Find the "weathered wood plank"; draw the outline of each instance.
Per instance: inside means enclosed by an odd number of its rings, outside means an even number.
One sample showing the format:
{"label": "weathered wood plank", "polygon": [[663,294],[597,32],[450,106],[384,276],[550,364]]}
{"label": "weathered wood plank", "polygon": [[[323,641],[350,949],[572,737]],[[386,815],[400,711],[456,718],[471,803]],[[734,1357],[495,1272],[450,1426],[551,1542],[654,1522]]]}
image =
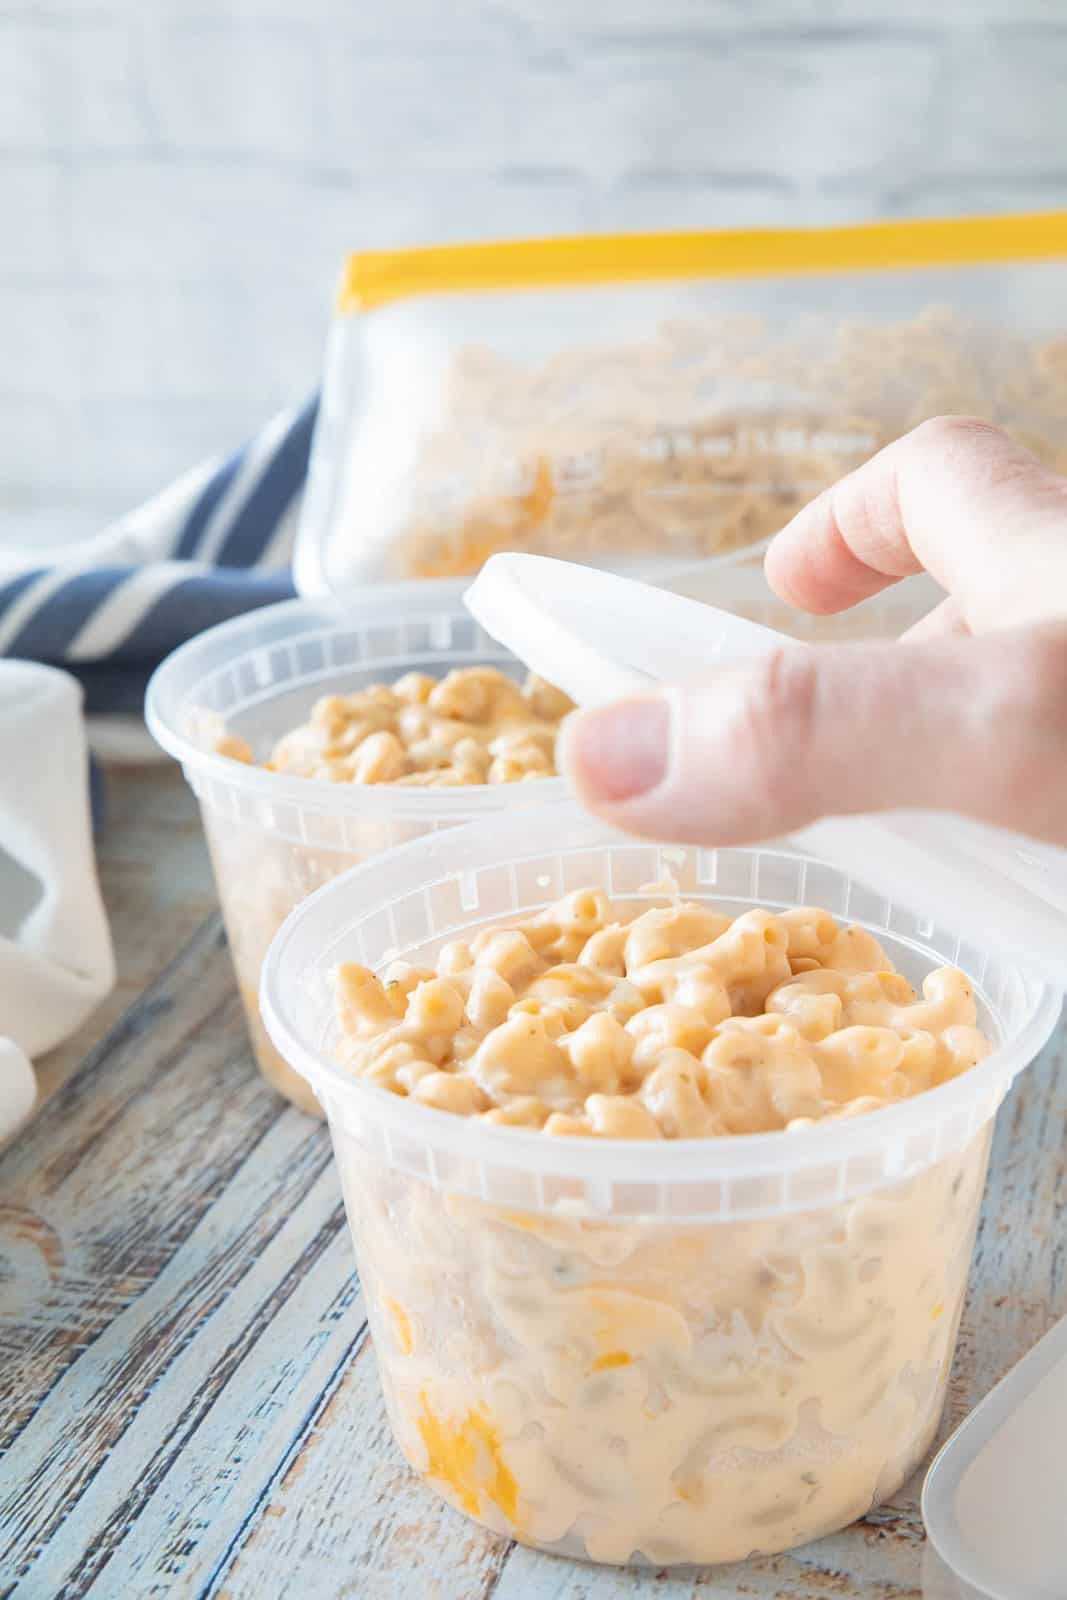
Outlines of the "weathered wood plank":
{"label": "weathered wood plank", "polygon": [[[167,1368],[146,1404],[131,1418],[102,1471],[83,1492],[58,1537],[31,1570],[29,1593],[135,1597],[203,1593],[236,1533],[253,1512],[273,1474],[360,1337],[364,1325],[344,1237],[337,1227],[336,1195],[326,1173],[298,1207],[261,1259]],[[130,1334],[119,1327],[115,1342],[124,1345]]]}
{"label": "weathered wood plank", "polygon": [[1037,1063],[1023,1075],[1000,1114],[970,1284],[970,1291],[949,1393],[948,1418],[956,1426],[1011,1366],[1039,1340],[1057,1318],[1067,1310],[1067,1030],[1063,1023]]}
{"label": "weathered wood plank", "polygon": [[646,1600],[651,1593],[659,1600],[923,1600],[918,1576],[902,1585],[892,1580],[857,1580],[848,1569],[823,1567],[809,1571],[795,1557],[785,1556],[763,1561],[673,1575],[666,1570],[596,1569],[517,1549],[509,1562],[505,1574],[493,1594],[493,1600],[597,1600]]}
{"label": "weathered wood plank", "polygon": [[[214,921],[203,929],[180,959],[93,1053],[82,1072],[47,1106],[38,1120],[0,1161],[0,1401],[0,1448],[22,1426],[63,1370],[129,1302],[150,1285],[281,1113],[282,1103],[263,1090],[248,1053],[220,928]],[[24,1265],[28,1251],[39,1256],[39,1270],[31,1292]]]}
{"label": "weathered wood plank", "polygon": [[[215,925],[205,929],[77,1080],[70,1083],[0,1166],[4,1194],[15,1193],[0,1248],[14,1235],[23,1256],[44,1238],[43,1271],[10,1273],[0,1302],[6,1435],[18,1437],[0,1467],[0,1572],[7,1579],[25,1576],[25,1594],[81,1593],[131,1529],[157,1482],[275,1316],[298,1292],[318,1294],[319,1313],[338,1348],[305,1383],[295,1411],[282,1407],[287,1435],[269,1448],[261,1479],[244,1483],[232,1526],[239,1527],[309,1408],[361,1324],[330,1318],[332,1301],[352,1297],[352,1259],[348,1248],[336,1255],[328,1279],[308,1284],[308,1270],[331,1242],[343,1241],[341,1202],[324,1129],[281,1105],[262,1085],[248,1054],[225,951]],[[272,1377],[281,1390],[291,1389],[314,1327],[304,1302]],[[224,1453],[216,1466],[225,1476],[233,1465]],[[229,1413],[239,1433],[243,1412]]]}
{"label": "weathered wood plank", "polygon": [[[334,1316],[334,1304],[351,1305],[351,1261],[334,1256],[331,1285],[320,1277],[318,1315],[309,1319],[307,1305],[287,1306],[304,1275],[339,1233],[341,1222],[333,1174],[288,1134],[286,1117],[266,1142],[271,1166],[262,1178],[250,1160],[220,1202],[235,1219],[226,1230],[207,1217],[151,1287],[112,1321],[92,1350],[72,1365],[27,1428],[9,1459],[17,1480],[3,1513],[48,1548],[30,1569],[27,1593],[85,1595],[100,1576],[100,1594],[140,1594],[140,1586],[115,1588],[106,1569],[116,1549],[139,1525],[152,1493],[211,1418],[200,1452],[206,1477],[199,1485],[217,1515],[240,1521],[254,1504],[266,1478],[357,1332]],[[181,1537],[163,1546],[144,1545],[153,1560],[183,1547]],[[263,1363],[260,1342],[279,1348],[281,1363]],[[277,1417],[286,1432],[279,1440],[269,1432]],[[261,1446],[267,1450],[269,1465],[260,1464]],[[273,1181],[283,1165],[287,1182]],[[235,1383],[239,1403],[227,1398]]]}
{"label": "weathered wood plank", "polygon": [[297,1573],[300,1594],[348,1600],[483,1600],[491,1594],[510,1547],[508,1543],[476,1527],[431,1494],[409,1469],[391,1439],[370,1341],[368,1336],[325,1409],[273,1485],[257,1519],[210,1593],[219,1600],[260,1600],[271,1591],[272,1573]]}

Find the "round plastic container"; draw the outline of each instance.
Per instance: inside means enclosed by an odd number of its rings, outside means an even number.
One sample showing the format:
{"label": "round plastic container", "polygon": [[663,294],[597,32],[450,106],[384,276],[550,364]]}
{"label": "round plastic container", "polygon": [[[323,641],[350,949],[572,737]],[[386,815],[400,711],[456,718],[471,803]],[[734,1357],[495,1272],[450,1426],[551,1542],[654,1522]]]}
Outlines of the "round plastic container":
{"label": "round plastic container", "polygon": [[[1001,956],[899,908],[819,858],[788,847],[710,851],[625,841],[563,803],[421,840],[332,882],[290,916],[266,956],[261,995],[265,1024],[281,1054],[323,1102],[331,1128],[392,1427],[407,1461],[449,1503],[499,1533],[556,1553],[606,1563],[709,1564],[782,1550],[844,1526],[896,1491],[924,1457],[936,1433],[956,1339],[995,1113],[1011,1081],[1044,1044],[1059,1014],[1059,994]],[[950,1083],[885,1110],[788,1134],[657,1142],[557,1138],[451,1116],[351,1079],[332,1061],[336,1034],[328,974],[350,959],[379,970],[396,956],[427,964],[444,942],[490,923],[524,918],[573,888],[594,885],[630,913],[659,898],[640,891],[670,873],[684,896],[731,911],[815,903],[874,932],[913,982],[935,965],[960,964],[974,981],[981,1023],[998,1046],[983,1063]]]}
{"label": "round plastic container", "polygon": [[418,669],[438,676],[456,667],[488,663],[522,675],[516,659],[482,630],[462,606],[463,583],[424,583],[383,586],[356,600],[316,603],[295,601],[257,611],[198,635],[164,661],[149,683],[146,705],[148,727],[158,742],[179,761],[199,801],[231,950],[257,1062],[270,1084],[303,1109],[321,1116],[319,1102],[271,1045],[260,1021],[257,995],[262,959],[275,932],[294,905],[337,873],[427,832],[534,802],[561,791],[561,780],[443,790],[331,784],[267,771],[213,753],[220,726],[247,739],[258,761],[266,758],[278,737],[305,719],[314,701],[327,691],[344,693]]}

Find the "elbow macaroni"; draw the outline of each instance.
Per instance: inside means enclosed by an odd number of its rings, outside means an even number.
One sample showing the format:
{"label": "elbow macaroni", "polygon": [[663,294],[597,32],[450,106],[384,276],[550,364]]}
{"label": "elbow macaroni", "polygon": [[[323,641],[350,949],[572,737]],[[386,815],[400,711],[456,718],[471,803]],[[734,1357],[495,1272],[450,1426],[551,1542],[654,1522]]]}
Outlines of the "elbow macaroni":
{"label": "elbow macaroni", "polygon": [[[765,1220],[629,1220],[568,1209],[520,1213],[414,1178],[338,1127],[333,1131],[392,1428],[411,1466],[454,1505],[501,1534],[561,1553],[607,1563],[706,1564],[781,1550],[840,1528],[898,1489],[931,1445],[943,1403],[988,1153],[990,1124],[961,1149],[908,1178],[848,1201],[792,1206]],[[626,919],[592,889],[566,898],[515,928],[489,928],[443,947],[434,971],[395,964],[383,977],[349,965],[335,974],[341,1062],[389,1092],[453,1113],[560,1138],[700,1139],[779,1129],[792,1139],[817,1121],[863,1114],[964,1071],[991,1048],[976,1027],[974,995],[960,972],[931,972],[917,996],[871,936],[813,910],[728,916],[682,902]]]}
{"label": "elbow macaroni", "polygon": [[919,997],[870,934],[859,928],[841,929],[825,911],[802,908],[779,915],[755,908],[733,919],[701,906],[680,903],[619,921],[599,890],[572,893],[520,927],[484,929],[465,947],[447,946],[435,974],[390,968],[383,982],[361,966],[342,966],[335,978],[346,1066],[403,1096],[404,1081],[382,1069],[383,1052],[402,1042],[439,1068],[431,1103],[445,1110],[500,1119],[521,1100],[523,1123],[551,1133],[605,1137],[701,1137],[795,1129],[817,1120],[871,1110],[938,1084],[973,1065],[991,1048],[977,1028],[974,995],[963,973],[945,968],[928,974]]}
{"label": "elbow macaroni", "polygon": [[[265,765],[268,770],[332,782],[447,787],[514,782],[555,774],[555,741],[560,721],[574,706],[567,696],[532,673],[521,686],[495,667],[455,668],[439,681],[422,672],[408,672],[391,686],[376,684],[345,695],[333,693],[317,700],[307,721],[281,737]],[[215,752],[249,765],[254,761],[252,749],[240,736],[222,729],[214,743]]]}
{"label": "elbow macaroni", "polygon": [[[516,782],[555,774],[555,734],[572,704],[559,690],[530,673],[521,685],[494,668],[457,668],[439,680],[421,672],[410,671],[389,686],[380,683],[351,694],[329,694],[316,701],[306,721],[277,740],[265,769],[332,783],[448,789]],[[263,1075],[274,1088],[311,1115],[322,1116],[322,1108],[310,1088],[273,1047],[259,1017],[258,986],[262,962],[273,935],[295,905],[341,871],[435,825],[431,800],[429,817],[398,828],[389,814],[359,815],[357,806],[346,827],[344,848],[292,837],[274,824],[268,807],[263,823],[242,811],[238,821],[223,808],[204,803],[203,818],[254,1053]],[[197,718],[197,737],[217,754],[249,766],[257,759],[250,744],[206,711]],[[375,1066],[375,1080],[392,1087],[386,1068]]]}

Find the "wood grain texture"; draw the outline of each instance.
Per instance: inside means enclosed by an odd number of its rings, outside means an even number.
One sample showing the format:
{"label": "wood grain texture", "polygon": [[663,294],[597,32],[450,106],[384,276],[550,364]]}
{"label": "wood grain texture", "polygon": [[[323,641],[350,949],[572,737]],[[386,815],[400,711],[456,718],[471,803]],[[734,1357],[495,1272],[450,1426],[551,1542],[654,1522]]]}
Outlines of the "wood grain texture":
{"label": "wood grain texture", "polygon": [[[326,1132],[265,1089],[250,1058],[220,925],[211,918],[116,1023],[0,1165],[0,1595],[26,1600],[143,1600],[163,1596],[256,1600],[602,1600],[918,1600],[923,1540],[915,1484],[854,1528],[791,1555],[688,1575],[598,1570],[528,1552],[482,1531],[441,1504],[408,1472],[389,1435]],[[1001,1117],[945,1427],[952,1426],[1067,1307],[1064,1035],[1062,1031],[1012,1095]]]}

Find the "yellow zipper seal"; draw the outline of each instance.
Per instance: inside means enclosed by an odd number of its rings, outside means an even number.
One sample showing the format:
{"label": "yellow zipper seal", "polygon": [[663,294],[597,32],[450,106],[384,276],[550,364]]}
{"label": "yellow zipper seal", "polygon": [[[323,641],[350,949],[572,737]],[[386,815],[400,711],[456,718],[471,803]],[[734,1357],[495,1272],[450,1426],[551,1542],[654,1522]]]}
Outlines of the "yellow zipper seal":
{"label": "yellow zipper seal", "polygon": [[722,277],[747,277],[910,269],[1047,260],[1067,256],[1067,212],[867,223],[833,228],[733,230],[540,238],[357,253],[350,256],[342,272],[335,306],[340,314],[366,311],[415,296]]}

